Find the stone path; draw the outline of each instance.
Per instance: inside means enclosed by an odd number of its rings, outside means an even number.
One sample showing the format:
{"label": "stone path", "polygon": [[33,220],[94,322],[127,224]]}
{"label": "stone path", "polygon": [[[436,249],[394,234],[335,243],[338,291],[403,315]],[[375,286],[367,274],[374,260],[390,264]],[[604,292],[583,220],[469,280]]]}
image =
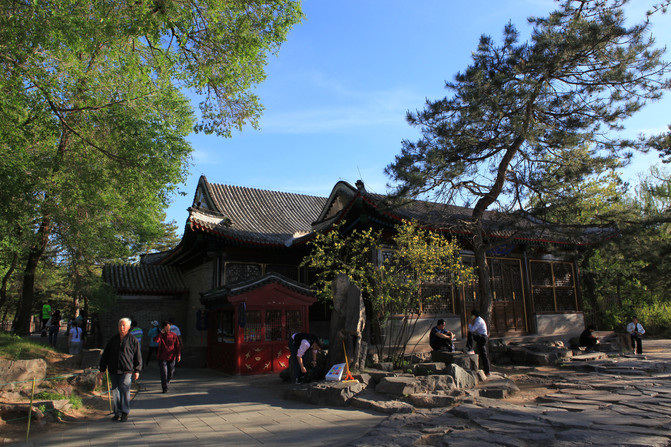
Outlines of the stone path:
{"label": "stone path", "polygon": [[204,369],[178,369],[169,393],[162,395],[157,367],[150,368],[140,378],[141,390],[132,402],[130,416],[127,422],[112,422],[111,415],[95,420],[66,425],[37,436],[31,436],[29,442],[11,444],[18,446],[62,446],[66,447],[95,446],[151,446],[156,445],[187,446],[329,446],[340,445],[360,437],[384,419],[386,415],[350,408],[321,408],[308,404],[283,399],[282,394],[291,386],[283,384],[277,375],[236,377],[226,376]]}
{"label": "stone path", "polygon": [[[134,401],[129,422],[111,422],[109,416],[51,431],[17,446],[129,446],[167,444],[171,445],[276,446],[343,446],[347,447],[460,446],[671,446],[671,340],[645,340],[645,356],[603,358],[599,355],[585,356],[560,369],[522,367],[527,379],[549,383],[548,392],[532,402],[515,404],[515,399],[501,400],[481,397],[475,392],[458,406],[435,409],[420,409],[411,413],[387,415],[349,408],[326,408],[284,399],[283,394],[292,386],[281,383],[276,376],[230,377],[207,370],[178,369],[177,376],[170,393],[162,395],[156,369],[147,371],[141,378],[142,390]],[[496,369],[490,380],[480,385],[495,384]]]}
{"label": "stone path", "polygon": [[388,447],[426,445],[435,446],[586,446],[671,446],[671,341],[647,341],[646,355],[601,359],[597,356],[574,362],[568,367],[562,368],[562,373],[530,373],[553,383],[551,392],[531,403],[516,405],[505,401],[476,397],[465,403],[449,409],[419,410],[414,414],[393,415],[362,438],[346,445],[350,447],[384,446]]}

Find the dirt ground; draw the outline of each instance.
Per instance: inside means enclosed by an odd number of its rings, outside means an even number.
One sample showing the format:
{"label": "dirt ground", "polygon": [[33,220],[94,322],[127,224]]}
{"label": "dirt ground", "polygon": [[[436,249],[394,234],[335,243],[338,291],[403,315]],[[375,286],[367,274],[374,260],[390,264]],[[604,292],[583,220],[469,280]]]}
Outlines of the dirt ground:
{"label": "dirt ground", "polygon": [[[46,432],[54,428],[60,428],[69,424],[75,424],[89,418],[98,418],[109,414],[109,403],[106,394],[102,394],[99,390],[92,392],[78,389],[68,384],[66,380],[51,382],[47,382],[50,386],[36,389],[36,394],[42,391],[51,391],[66,395],[76,392],[82,400],[82,407],[64,412],[61,417],[50,415],[38,420],[34,418],[31,422],[30,435]],[[80,358],[66,353],[51,353],[44,359],[47,363],[47,377],[53,377],[82,373],[83,371],[79,368]],[[27,413],[26,417],[13,415],[7,422],[0,418],[0,445],[6,444],[25,439],[27,428]],[[20,393],[14,392],[0,392],[0,404],[28,403],[30,396],[29,390]]]}

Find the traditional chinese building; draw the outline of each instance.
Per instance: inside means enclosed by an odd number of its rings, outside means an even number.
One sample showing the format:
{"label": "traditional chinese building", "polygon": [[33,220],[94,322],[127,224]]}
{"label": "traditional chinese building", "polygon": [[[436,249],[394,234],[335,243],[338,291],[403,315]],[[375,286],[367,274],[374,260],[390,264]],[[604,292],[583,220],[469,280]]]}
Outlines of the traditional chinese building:
{"label": "traditional chinese building", "polygon": [[[214,366],[239,373],[250,367],[256,372],[266,364],[273,369],[272,361],[296,327],[327,336],[328,307],[315,303],[309,290],[310,272],[299,266],[308,249],[307,243],[317,231],[327,231],[340,223],[343,231],[372,226],[390,231],[403,220],[411,218],[423,226],[459,240],[464,248],[462,255],[466,263],[474,263],[474,255],[469,249],[470,235],[467,224],[471,209],[421,201],[413,201],[400,204],[389,202],[385,196],[369,193],[360,181],[355,187],[344,181],[337,182],[328,198],[209,183],[201,176],[189,214],[183,238],[177,247],[169,251],[144,257],[140,266],[170,270],[172,278],[164,299],[180,301],[171,305],[190,351]],[[584,323],[574,255],[588,240],[559,232],[529,216],[487,212],[485,228],[495,248],[487,254],[494,297],[494,305],[490,331],[493,336],[581,332]],[[470,309],[479,306],[478,284],[462,287],[443,282],[425,285],[426,292],[441,297],[421,310],[428,328],[438,318],[445,318],[453,332],[465,334],[466,317]],[[123,266],[105,266],[105,277],[125,303],[151,292],[139,279],[132,296],[119,285],[125,284]],[[262,349],[268,348],[254,367],[239,360],[247,354],[246,346]],[[380,261],[392,247],[380,247],[376,255]],[[152,299],[162,299],[153,292]]]}

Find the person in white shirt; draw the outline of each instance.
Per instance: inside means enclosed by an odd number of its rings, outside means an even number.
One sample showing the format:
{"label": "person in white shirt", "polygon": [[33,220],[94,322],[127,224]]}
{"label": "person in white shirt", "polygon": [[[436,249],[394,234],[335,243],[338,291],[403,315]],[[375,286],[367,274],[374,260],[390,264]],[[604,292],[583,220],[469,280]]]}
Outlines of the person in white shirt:
{"label": "person in white shirt", "polygon": [[69,354],[73,355],[81,353],[82,345],[82,334],[83,332],[76,321],[74,321],[69,331],[68,338],[68,342]]}
{"label": "person in white shirt", "polygon": [[477,310],[473,309],[471,312],[471,321],[468,325],[468,334],[466,348],[468,354],[474,354],[473,347],[473,343],[475,342],[478,351],[480,368],[484,371],[486,376],[490,376],[490,363],[488,357],[487,344],[488,340],[486,323]]}
{"label": "person in white shirt", "polygon": [[642,354],[642,344],[641,335],[645,334],[645,330],[641,324],[638,321],[637,317],[633,316],[631,322],[627,326],[626,330],[630,334],[632,346],[636,354]]}

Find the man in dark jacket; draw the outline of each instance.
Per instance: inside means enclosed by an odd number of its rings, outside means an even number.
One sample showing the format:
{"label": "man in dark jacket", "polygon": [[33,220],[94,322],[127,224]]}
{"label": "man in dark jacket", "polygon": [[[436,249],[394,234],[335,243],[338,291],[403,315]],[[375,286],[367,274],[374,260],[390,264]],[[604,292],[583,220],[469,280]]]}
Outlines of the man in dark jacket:
{"label": "man in dark jacket", "polygon": [[134,336],[129,335],[131,320],[127,318],[121,318],[118,327],[119,333],[111,338],[103,351],[100,361],[100,379],[108,369],[112,390],[112,395],[114,402],[114,421],[126,421],[130,410],[130,390],[132,379],[138,380],[142,365],[142,358],[139,343]]}

